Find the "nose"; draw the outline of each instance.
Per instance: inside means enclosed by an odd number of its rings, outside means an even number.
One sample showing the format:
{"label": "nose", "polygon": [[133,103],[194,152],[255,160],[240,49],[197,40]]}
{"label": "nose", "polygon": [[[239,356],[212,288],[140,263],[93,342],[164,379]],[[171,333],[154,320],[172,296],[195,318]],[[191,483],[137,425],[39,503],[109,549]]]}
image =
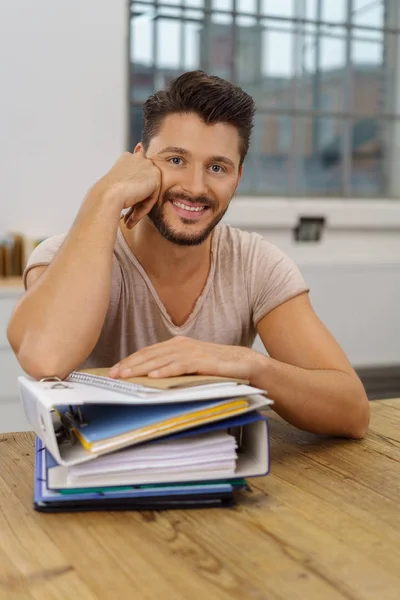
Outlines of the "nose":
{"label": "nose", "polygon": [[183,190],[190,195],[195,197],[207,195],[208,190],[206,180],[206,175],[201,165],[195,166],[194,165],[186,170],[184,182],[183,180],[182,184]]}

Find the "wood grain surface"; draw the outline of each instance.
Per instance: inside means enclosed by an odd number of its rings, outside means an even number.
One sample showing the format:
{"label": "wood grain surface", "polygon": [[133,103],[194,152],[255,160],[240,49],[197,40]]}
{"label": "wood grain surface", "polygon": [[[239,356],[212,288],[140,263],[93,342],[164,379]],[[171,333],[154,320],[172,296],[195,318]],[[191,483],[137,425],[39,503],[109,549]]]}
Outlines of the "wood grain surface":
{"label": "wood grain surface", "polygon": [[400,399],[371,402],[371,425],[369,435],[361,442],[327,438],[298,431],[270,412],[271,446],[271,475],[250,481],[253,492],[242,493],[236,507],[227,509],[181,510],[157,512],[95,512],[75,514],[40,514],[32,509],[33,479],[33,433],[0,434],[0,599],[85,599],[230,600],[399,600],[400,594]]}

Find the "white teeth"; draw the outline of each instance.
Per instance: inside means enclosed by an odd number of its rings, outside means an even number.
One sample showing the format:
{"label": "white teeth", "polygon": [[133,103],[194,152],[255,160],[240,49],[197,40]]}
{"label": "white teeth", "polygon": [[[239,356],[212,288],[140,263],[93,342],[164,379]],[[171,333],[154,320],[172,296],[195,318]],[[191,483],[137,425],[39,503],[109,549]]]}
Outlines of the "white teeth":
{"label": "white teeth", "polygon": [[175,202],[172,203],[182,209],[189,211],[195,212],[199,212],[205,209],[205,207],[190,207],[188,206],[175,201]]}

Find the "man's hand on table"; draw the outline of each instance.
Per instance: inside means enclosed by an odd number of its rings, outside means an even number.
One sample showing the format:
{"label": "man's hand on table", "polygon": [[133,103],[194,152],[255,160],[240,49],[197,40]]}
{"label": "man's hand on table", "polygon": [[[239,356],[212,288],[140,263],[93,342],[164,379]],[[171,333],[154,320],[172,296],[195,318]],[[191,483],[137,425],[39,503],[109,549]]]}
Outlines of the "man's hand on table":
{"label": "man's hand on table", "polygon": [[146,347],[120,361],[110,369],[109,376],[115,378],[122,378],[148,376],[156,378],[178,376],[189,374],[199,374],[239,378],[250,381],[260,369],[265,369],[266,357],[251,349],[238,346],[231,346],[200,341],[182,336],[177,336],[167,341]]}

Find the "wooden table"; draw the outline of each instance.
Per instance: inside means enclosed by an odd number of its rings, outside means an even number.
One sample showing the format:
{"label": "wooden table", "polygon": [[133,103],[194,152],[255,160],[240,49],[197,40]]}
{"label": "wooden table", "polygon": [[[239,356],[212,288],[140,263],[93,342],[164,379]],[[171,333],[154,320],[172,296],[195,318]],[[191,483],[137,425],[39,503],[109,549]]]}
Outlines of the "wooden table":
{"label": "wooden table", "polygon": [[0,435],[0,599],[85,599],[239,600],[335,600],[344,599],[399,600],[400,594],[400,400],[373,401],[370,434],[361,442],[329,439],[308,434],[296,430],[271,413],[272,449],[272,473],[267,477],[251,480],[253,492],[244,495],[236,508],[157,512],[123,512],[64,514],[41,514],[32,510],[33,433],[21,433]]}

